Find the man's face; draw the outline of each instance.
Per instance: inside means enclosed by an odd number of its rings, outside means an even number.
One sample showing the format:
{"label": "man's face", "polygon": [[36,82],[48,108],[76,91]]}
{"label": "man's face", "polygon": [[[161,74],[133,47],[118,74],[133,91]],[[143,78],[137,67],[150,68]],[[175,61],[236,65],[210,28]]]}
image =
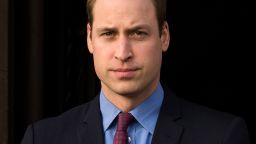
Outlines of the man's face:
{"label": "man's face", "polygon": [[104,92],[110,94],[116,94],[124,96],[131,96],[140,94],[146,91],[153,91],[159,82],[162,56],[162,52],[167,50],[169,42],[169,34],[168,25],[166,24],[163,29],[161,38],[159,35],[158,25],[154,6],[151,0],[96,0],[93,10],[93,26],[87,25],[87,41],[89,50],[93,55],[95,69],[96,73],[100,80]]}

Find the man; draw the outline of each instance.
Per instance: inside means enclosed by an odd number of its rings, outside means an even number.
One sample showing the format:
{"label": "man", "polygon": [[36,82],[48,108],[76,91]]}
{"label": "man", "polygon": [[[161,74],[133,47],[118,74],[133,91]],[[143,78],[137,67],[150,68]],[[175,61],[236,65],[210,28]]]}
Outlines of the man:
{"label": "man", "polygon": [[165,20],[166,4],[166,0],[88,0],[87,5],[88,15],[89,21],[87,25],[87,42],[90,53],[93,54],[94,64],[96,73],[101,83],[101,92],[95,99],[90,102],[75,108],[57,117],[37,122],[29,126],[22,142],[24,144],[115,144],[119,143],[124,144],[128,143],[135,144],[245,144],[249,144],[249,140],[247,130],[245,123],[241,118],[193,104],[177,97],[165,87],[160,84],[160,71],[163,52],[167,51],[170,39],[168,24]]}

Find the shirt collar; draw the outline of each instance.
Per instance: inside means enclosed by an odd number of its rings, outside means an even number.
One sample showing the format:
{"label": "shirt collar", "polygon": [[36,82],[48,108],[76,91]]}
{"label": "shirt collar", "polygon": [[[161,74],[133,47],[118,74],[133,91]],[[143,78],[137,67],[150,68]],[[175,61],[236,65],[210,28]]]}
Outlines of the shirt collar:
{"label": "shirt collar", "polygon": [[[152,134],[154,133],[154,131],[158,116],[163,99],[164,95],[163,89],[161,85],[162,84],[159,84],[153,94],[143,102],[131,111],[130,112],[134,117],[142,126],[143,127]],[[100,93],[100,109],[102,114],[103,122],[103,127],[104,131],[106,131],[114,120],[116,116],[120,113],[121,110],[120,110],[109,101],[107,99],[102,91]]]}
{"label": "shirt collar", "polygon": [[103,130],[106,131],[110,125],[114,120],[115,118],[121,111],[108,100],[103,93],[102,89],[101,91],[100,94],[100,108],[102,116],[103,122]]}

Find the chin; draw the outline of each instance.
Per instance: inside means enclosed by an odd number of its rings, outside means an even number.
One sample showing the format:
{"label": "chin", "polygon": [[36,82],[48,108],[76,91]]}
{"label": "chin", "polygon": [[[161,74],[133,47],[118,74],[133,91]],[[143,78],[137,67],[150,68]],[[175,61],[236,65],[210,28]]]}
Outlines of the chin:
{"label": "chin", "polygon": [[126,96],[135,95],[133,94],[137,93],[137,89],[133,88],[119,88],[113,91],[116,91],[114,92],[120,95]]}
{"label": "chin", "polygon": [[117,93],[118,95],[127,96],[132,96],[139,92],[139,90],[140,88],[134,84],[128,84],[130,85],[124,84],[116,84],[119,86],[116,86],[112,87],[113,92]]}

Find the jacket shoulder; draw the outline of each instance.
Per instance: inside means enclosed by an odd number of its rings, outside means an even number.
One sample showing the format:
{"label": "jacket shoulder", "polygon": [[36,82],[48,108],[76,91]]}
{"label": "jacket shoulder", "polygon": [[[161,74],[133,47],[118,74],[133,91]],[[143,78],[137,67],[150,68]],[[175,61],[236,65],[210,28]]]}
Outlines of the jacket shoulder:
{"label": "jacket shoulder", "polygon": [[[56,143],[61,143],[65,144],[66,143],[70,143],[70,137],[76,137],[78,129],[78,128],[82,126],[84,118],[86,115],[89,108],[92,103],[93,102],[89,102],[75,107],[59,115],[59,116],[43,119],[33,123],[30,125],[28,127],[23,138],[22,144],[24,143],[29,144],[33,142],[34,143],[42,144],[49,143],[47,144]],[[67,136],[69,137],[64,137]]]}
{"label": "jacket shoulder", "polygon": [[36,126],[40,127],[42,124],[43,128],[45,125],[50,125],[57,126],[61,124],[72,123],[77,123],[82,121],[84,116],[85,116],[90,105],[90,102],[83,104],[75,107],[55,117],[48,118],[40,120],[34,123],[34,126]]}
{"label": "jacket shoulder", "polygon": [[240,143],[239,141],[246,144],[249,143],[249,136],[247,127],[246,123],[243,118],[240,117],[227,112],[218,111],[218,110],[201,105],[181,99],[182,114],[182,118],[178,123],[182,125],[185,129],[184,136],[192,138],[199,137],[201,137],[200,141],[204,141],[207,142],[207,140],[211,139],[219,143],[234,143],[232,144]]}
{"label": "jacket shoulder", "polygon": [[211,121],[219,123],[224,122],[222,123],[226,123],[235,118],[239,118],[238,117],[230,113],[217,110],[213,108],[212,108],[202,105],[185,100],[181,98],[179,98],[181,103],[182,110],[182,114],[184,118],[189,120],[204,121],[208,122]]}

